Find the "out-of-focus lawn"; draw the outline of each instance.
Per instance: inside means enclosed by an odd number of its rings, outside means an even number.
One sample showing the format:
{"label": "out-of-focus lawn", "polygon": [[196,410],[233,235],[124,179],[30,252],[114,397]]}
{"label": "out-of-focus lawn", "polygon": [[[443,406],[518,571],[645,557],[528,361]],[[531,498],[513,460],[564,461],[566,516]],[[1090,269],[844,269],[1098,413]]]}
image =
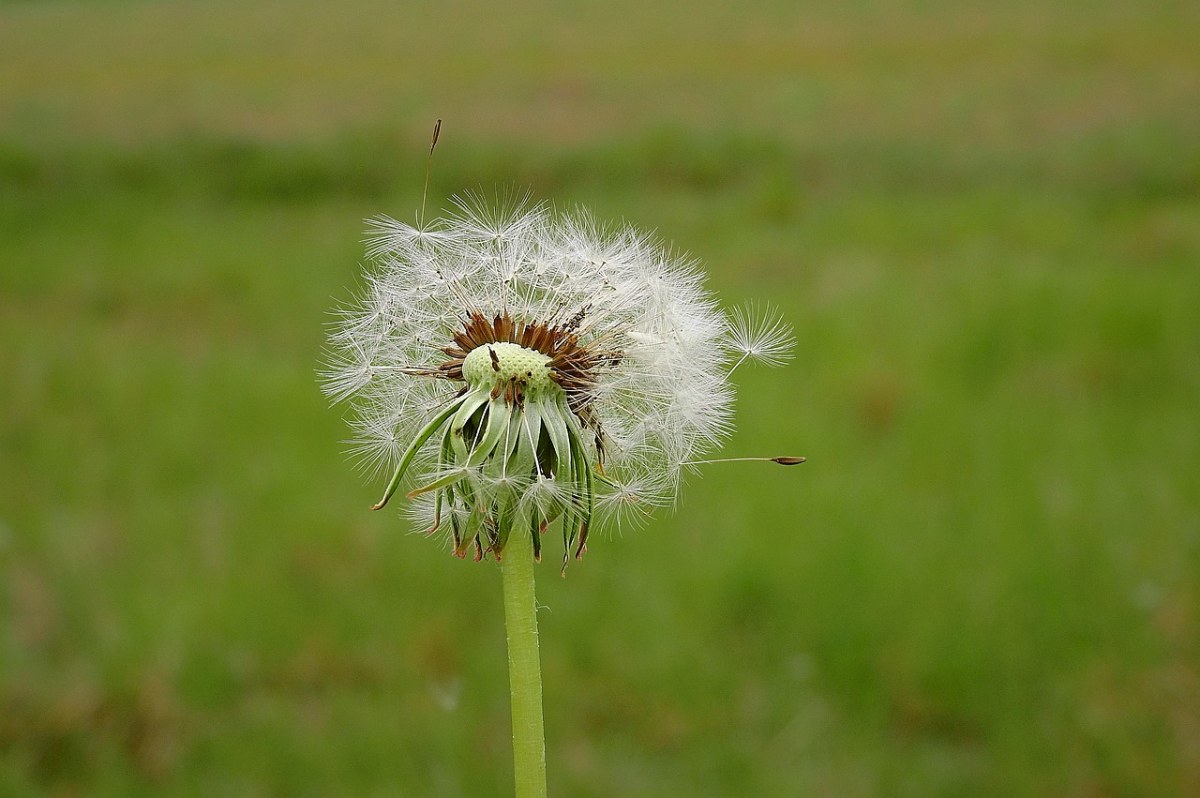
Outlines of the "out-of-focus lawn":
{"label": "out-of-focus lawn", "polygon": [[1200,794],[1200,94],[1199,7],[1184,2],[948,3],[692,4],[685,12],[626,3],[439,4],[260,2],[0,4],[0,795],[504,795],[511,790],[506,667],[496,568],[459,562],[391,514],[368,513],[380,485],[356,475],[341,453],[345,427],[319,396],[314,375],[328,312],[358,281],[362,218],[383,212],[409,219],[419,202],[428,127],[446,118],[431,185],[432,205],[465,188],[511,185],[653,228],[703,260],[728,303],[770,297],[797,327],[797,360],[785,370],[740,371],[739,428],[730,452],[809,455],[802,470],[716,466],[687,488],[678,512],[599,541],[563,581],[552,564],[539,571],[551,791],[557,795],[1095,796]]}

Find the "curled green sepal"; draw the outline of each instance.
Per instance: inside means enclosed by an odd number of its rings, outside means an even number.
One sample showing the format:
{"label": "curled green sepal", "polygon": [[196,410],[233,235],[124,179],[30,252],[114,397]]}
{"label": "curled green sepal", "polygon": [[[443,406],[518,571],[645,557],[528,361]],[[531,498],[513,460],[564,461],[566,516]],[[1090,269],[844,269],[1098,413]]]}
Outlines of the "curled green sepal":
{"label": "curled green sepal", "polygon": [[383,497],[370,509],[375,510],[383,509],[397,489],[407,469],[421,446],[445,423],[447,419],[457,411],[467,397],[457,397],[435,415],[426,426],[421,429],[401,457],[394,473],[385,490]]}
{"label": "curled green sepal", "polygon": [[406,494],[406,498],[411,500],[425,493],[454,485],[468,475],[468,470],[464,468],[460,467],[446,474],[426,485],[414,489]]}
{"label": "curled green sepal", "polygon": [[476,468],[482,465],[488,459],[507,433],[510,417],[510,413],[503,400],[493,399],[488,406],[487,418],[481,438],[475,443],[465,464],[467,468]]}
{"label": "curled green sepal", "polygon": [[582,482],[584,503],[581,509],[581,518],[579,530],[579,540],[574,553],[575,559],[580,559],[586,550],[586,545],[594,509],[594,491],[593,470],[585,454],[585,444],[582,438],[582,431],[575,422],[574,416],[568,418],[569,437],[573,452],[577,476],[577,481]]}
{"label": "curled green sepal", "polygon": [[466,461],[470,454],[465,436],[466,426],[478,410],[489,402],[489,393],[485,391],[470,391],[464,397],[454,418],[450,428],[451,435],[450,440],[452,453],[460,461]]}

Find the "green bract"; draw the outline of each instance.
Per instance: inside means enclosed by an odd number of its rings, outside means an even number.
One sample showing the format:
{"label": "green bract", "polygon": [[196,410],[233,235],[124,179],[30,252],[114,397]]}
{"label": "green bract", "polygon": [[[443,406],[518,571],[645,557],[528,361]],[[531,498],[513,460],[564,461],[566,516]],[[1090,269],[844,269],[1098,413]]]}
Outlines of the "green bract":
{"label": "green bract", "polygon": [[531,532],[535,559],[540,559],[541,539],[550,524],[560,520],[564,545],[563,568],[572,549],[578,558],[585,550],[594,504],[594,473],[587,457],[583,430],[567,404],[564,392],[543,376],[543,383],[522,403],[508,403],[492,386],[472,387],[442,410],[419,433],[403,456],[377,508],[387,503],[399,485],[416,452],[430,439],[441,439],[436,479],[407,493],[409,499],[431,492],[436,492],[435,531],[448,514],[456,556],[464,557],[472,546],[478,560],[486,549],[500,559],[513,526],[522,526]]}

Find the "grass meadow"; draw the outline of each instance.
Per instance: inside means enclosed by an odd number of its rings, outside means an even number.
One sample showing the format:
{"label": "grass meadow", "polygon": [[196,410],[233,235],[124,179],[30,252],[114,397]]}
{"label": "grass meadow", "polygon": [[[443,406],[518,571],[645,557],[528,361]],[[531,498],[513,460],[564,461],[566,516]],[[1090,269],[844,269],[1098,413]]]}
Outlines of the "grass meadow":
{"label": "grass meadow", "polygon": [[552,560],[538,570],[550,791],[559,796],[1183,796],[1200,794],[1200,49],[1200,7],[1191,2],[894,0],[690,4],[485,2],[48,2],[0,2],[0,796],[501,796],[512,793],[507,681],[498,569],[452,559],[445,543],[413,535],[397,512],[369,513],[382,485],[345,458],[343,414],[326,406],[315,377],[330,311],[359,285],[364,217],[385,213],[411,221],[419,204],[430,125],[445,119],[429,187],[431,211],[462,190],[510,186],[649,228],[704,262],[725,303],[769,298],[796,327],[797,357],[786,369],[739,369],[738,427],[729,454],[806,454],[802,468],[714,465],[688,484],[677,511],[596,541],[563,580]]}

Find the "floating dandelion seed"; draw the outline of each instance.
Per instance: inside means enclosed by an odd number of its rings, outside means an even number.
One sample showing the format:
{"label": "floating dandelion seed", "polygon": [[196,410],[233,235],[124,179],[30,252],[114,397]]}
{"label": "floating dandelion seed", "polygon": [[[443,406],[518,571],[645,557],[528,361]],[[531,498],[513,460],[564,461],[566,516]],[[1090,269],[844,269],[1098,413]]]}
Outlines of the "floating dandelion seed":
{"label": "floating dandelion seed", "polygon": [[[376,510],[386,505],[407,478],[412,512],[430,533],[448,532],[455,555],[500,558],[513,531],[531,535],[535,560],[540,558],[544,538],[556,524],[563,540],[563,564],[585,552],[590,530],[599,523],[633,520],[674,501],[684,468],[713,460],[697,460],[719,445],[731,429],[732,370],[751,358],[774,366],[788,357],[793,338],[779,316],[769,311],[721,312],[695,263],[629,227],[604,227],[585,212],[560,214],[543,205],[514,202],[496,207],[477,197],[462,200],[451,218],[417,228],[386,218],[376,219],[368,253],[376,265],[360,305],[347,310],[332,337],[324,390],[335,400],[352,399],[359,448],[370,464],[392,466],[391,478]],[[792,465],[802,458],[765,458]]]}

